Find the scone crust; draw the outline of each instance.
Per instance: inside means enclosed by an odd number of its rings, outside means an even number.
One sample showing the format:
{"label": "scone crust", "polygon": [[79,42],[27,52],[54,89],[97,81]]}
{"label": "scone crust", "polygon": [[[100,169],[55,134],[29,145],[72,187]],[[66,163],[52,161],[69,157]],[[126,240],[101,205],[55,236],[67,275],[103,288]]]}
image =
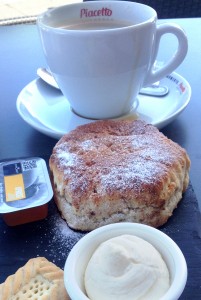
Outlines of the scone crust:
{"label": "scone crust", "polygon": [[56,203],[63,216],[71,228],[87,231],[111,223],[125,221],[145,223],[155,227],[160,226],[166,222],[181,199],[183,193],[188,186],[190,161],[186,151],[176,143],[166,137],[155,127],[139,120],[131,121],[122,120],[118,121],[106,120],[108,121],[99,121],[81,126],[68,134],[64,135],[56,145],[50,158],[50,170],[51,170]]}
{"label": "scone crust", "polygon": [[50,262],[44,257],[37,257],[29,260],[23,267],[19,268],[15,274],[11,275],[6,279],[4,283],[0,284],[0,300],[25,300],[29,299],[52,300],[70,300],[67,294],[64,284],[63,274],[63,270],[62,270],[54,264]]}

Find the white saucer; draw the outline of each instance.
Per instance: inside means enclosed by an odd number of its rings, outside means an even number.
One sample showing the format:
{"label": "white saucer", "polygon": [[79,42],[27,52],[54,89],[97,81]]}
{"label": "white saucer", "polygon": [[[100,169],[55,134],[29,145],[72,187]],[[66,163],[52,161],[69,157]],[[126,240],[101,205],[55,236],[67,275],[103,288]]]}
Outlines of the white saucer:
{"label": "white saucer", "polygon": [[[17,110],[21,117],[30,125],[37,130],[51,137],[58,139],[66,133],[80,125],[94,121],[92,120],[83,118],[73,113],[68,102],[64,97],[60,91],[55,89],[48,85],[40,79],[36,79],[29,83],[20,93],[17,99]],[[174,72],[162,80],[161,79],[161,84],[168,86],[170,92],[164,97],[153,97],[141,95],[138,95],[139,104],[136,110],[131,111],[128,115],[122,118],[139,118],[158,127],[160,129],[168,124],[172,121],[183,111],[190,101],[191,93],[191,88],[188,82],[181,76]]]}

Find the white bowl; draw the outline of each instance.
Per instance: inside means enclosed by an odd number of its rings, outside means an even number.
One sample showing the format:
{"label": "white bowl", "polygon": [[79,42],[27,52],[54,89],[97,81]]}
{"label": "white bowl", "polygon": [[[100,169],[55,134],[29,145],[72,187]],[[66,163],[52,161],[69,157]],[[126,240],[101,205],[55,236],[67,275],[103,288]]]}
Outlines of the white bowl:
{"label": "white bowl", "polygon": [[187,267],[185,259],[181,251],[175,242],[169,237],[161,231],[146,225],[134,223],[118,223],[104,226],[92,231],[79,240],[68,255],[65,265],[64,272],[64,280],[65,286],[69,295],[72,300],[90,300],[86,295],[84,284],[84,275],[86,267],[91,257],[95,250],[102,242],[114,237],[124,234],[135,235],[149,242],[159,251],[167,265],[170,275],[170,280],[171,284],[169,289],[165,295],[160,300],[178,300],[183,291],[187,280]]}

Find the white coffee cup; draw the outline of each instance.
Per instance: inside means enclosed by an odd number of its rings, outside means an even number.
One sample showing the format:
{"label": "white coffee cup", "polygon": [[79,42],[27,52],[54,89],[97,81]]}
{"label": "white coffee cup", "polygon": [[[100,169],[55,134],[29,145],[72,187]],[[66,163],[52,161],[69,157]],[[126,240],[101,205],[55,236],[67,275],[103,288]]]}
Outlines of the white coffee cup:
{"label": "white coffee cup", "polygon": [[[50,10],[39,16],[37,22],[42,42],[43,49],[50,69],[62,92],[69,102],[74,112],[86,118],[100,119],[113,118],[124,115],[130,111],[136,100],[140,89],[161,79],[176,69],[186,56],[188,45],[186,35],[178,25],[166,23],[157,25],[157,12],[150,7],[142,4],[124,1],[91,1],[66,5]],[[170,60],[158,69],[154,68],[161,38],[166,32],[175,35],[178,41],[178,47],[174,55],[170,54]]]}

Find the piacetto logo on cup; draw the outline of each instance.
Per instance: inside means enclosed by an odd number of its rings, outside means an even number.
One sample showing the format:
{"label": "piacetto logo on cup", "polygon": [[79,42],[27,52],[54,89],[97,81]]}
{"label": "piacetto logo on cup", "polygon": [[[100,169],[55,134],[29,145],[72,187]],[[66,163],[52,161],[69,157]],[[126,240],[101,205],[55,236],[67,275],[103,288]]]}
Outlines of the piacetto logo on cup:
{"label": "piacetto logo on cup", "polygon": [[111,16],[112,14],[112,10],[108,8],[104,8],[104,7],[101,9],[95,10],[91,10],[84,8],[80,10],[80,18],[85,18],[96,17]]}

